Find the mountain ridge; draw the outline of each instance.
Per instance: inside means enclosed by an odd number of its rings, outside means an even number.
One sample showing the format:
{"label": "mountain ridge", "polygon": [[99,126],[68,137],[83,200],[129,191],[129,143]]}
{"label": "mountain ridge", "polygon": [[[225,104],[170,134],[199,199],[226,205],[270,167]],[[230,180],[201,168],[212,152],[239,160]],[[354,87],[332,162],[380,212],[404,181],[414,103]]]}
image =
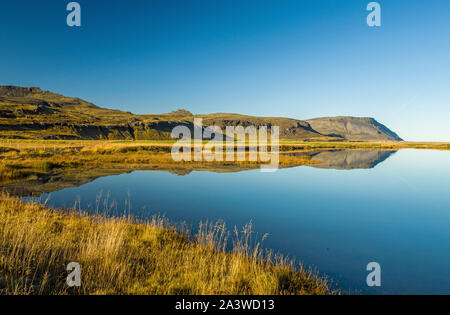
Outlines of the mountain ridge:
{"label": "mountain ridge", "polygon": [[[371,118],[345,117],[329,117],[306,120],[278,117],[259,117],[246,115],[223,113],[195,115],[184,109],[179,109],[167,114],[151,114],[139,115],[124,111],[102,108],[76,97],[68,97],[35,87],[0,86],[0,138],[46,139],[133,140],[171,140],[171,132],[174,127],[182,125],[194,130],[193,118],[203,118],[203,127],[215,125],[223,129],[228,126],[280,126],[280,139],[311,141],[402,141],[393,131]],[[324,121],[330,121],[329,126]]]}
{"label": "mountain ridge", "polygon": [[[345,138],[345,140],[351,140],[355,141],[359,140],[364,141],[368,139],[374,140],[403,141],[397,134],[373,118],[369,117],[336,116],[338,117],[324,117],[311,119],[307,120],[315,130],[325,135],[339,135]],[[368,125],[373,128],[367,128]]]}

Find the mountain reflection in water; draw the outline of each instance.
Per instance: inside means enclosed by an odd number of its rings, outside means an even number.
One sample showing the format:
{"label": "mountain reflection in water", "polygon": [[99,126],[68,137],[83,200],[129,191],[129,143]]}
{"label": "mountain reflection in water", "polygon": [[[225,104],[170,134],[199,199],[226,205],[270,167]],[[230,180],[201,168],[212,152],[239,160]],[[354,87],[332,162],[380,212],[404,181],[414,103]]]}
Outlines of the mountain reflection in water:
{"label": "mountain reflection in water", "polygon": [[[397,152],[393,150],[388,151],[386,150],[374,150],[337,149],[333,150],[315,150],[306,152],[306,155],[310,156],[312,161],[316,161],[321,163],[310,165],[311,167],[327,169],[347,170],[358,169],[370,169],[381,163],[387,159],[393,154]],[[286,153],[284,155],[295,156],[305,155],[305,152],[296,152],[292,153]]]}
{"label": "mountain reflection in water", "polygon": [[[117,175],[133,172],[135,169],[125,168],[117,168],[97,169],[97,168],[57,170],[53,172],[33,176],[29,178],[4,182],[0,184],[1,190],[9,193],[14,196],[27,197],[38,197],[43,194],[58,191],[66,188],[79,187],[102,177]],[[328,169],[348,170],[357,169],[369,169],[374,167],[388,158],[397,151],[375,150],[345,149],[334,149],[332,150],[316,150],[280,153],[280,155],[297,157],[301,158],[308,157],[315,163],[306,166],[317,168]],[[149,165],[144,169],[138,170],[153,171],[162,171],[169,172],[178,176],[187,176],[194,171],[202,171],[218,173],[234,173],[257,169],[261,166],[247,167],[232,166],[225,164],[208,165],[206,163],[200,167],[194,167],[187,165],[182,165],[178,168],[169,168],[159,165]],[[292,165],[288,168],[299,166],[300,165]]]}

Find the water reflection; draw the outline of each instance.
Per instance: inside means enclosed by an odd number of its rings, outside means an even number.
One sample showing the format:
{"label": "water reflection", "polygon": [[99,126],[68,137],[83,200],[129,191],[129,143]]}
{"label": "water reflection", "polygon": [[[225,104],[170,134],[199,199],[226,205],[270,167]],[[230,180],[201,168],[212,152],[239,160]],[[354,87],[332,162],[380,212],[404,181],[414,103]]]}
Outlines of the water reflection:
{"label": "water reflection", "polygon": [[[319,271],[328,275],[344,290],[356,290],[363,293],[383,293],[416,294],[421,293],[450,294],[450,192],[450,168],[448,164],[450,151],[418,150],[402,150],[393,155],[391,151],[360,151],[333,150],[316,152],[301,152],[302,156],[309,154],[312,159],[323,159],[323,163],[312,167],[295,167],[282,169],[273,173],[263,173],[258,170],[220,173],[216,171],[195,171],[185,176],[176,176],[166,171],[141,171],[115,176],[104,176],[80,187],[67,189],[52,193],[48,205],[58,207],[72,207],[76,199],[81,209],[94,209],[100,192],[118,205],[118,211],[125,210],[131,199],[132,215],[148,217],[159,213],[164,215],[172,222],[186,222],[194,231],[200,222],[215,222],[223,220],[231,230],[235,226],[239,228],[251,221],[259,235],[270,235],[264,242],[264,246],[296,258],[307,266],[317,267]],[[366,283],[366,267],[369,262],[379,262],[382,268],[382,287],[368,287]],[[357,171],[342,171],[322,169],[318,167],[350,169],[364,168]]]}
{"label": "water reflection", "polygon": [[[320,162],[321,163],[310,165],[313,167],[327,169],[347,170],[358,169],[369,169],[373,168],[387,159],[393,154],[398,151],[376,150],[334,149],[336,150],[315,150],[306,152],[306,155],[310,156],[312,161]],[[305,152],[297,152],[293,153],[285,153],[285,155],[294,156],[305,155]]]}
{"label": "water reflection", "polygon": [[[98,169],[94,168],[57,170],[53,172],[42,174],[37,174],[28,178],[19,180],[7,181],[0,184],[1,189],[15,196],[30,197],[37,197],[45,193],[49,193],[61,190],[67,188],[78,187],[91,182],[99,178],[107,176],[129,173],[135,170],[124,167],[120,168]],[[281,168],[289,168],[304,165],[306,156],[312,163],[306,166],[317,168],[346,170],[359,169],[370,169],[389,158],[395,151],[348,149],[334,149],[332,150],[316,150],[281,153],[281,156],[298,157],[298,163],[294,161],[290,161],[291,164],[281,166]],[[234,173],[257,169],[259,169],[261,165],[247,166],[243,167],[241,166],[222,164],[205,164],[198,166],[194,166],[180,164],[179,168],[169,168],[159,165],[146,165],[144,170],[149,171],[164,171],[179,176],[188,176],[194,171],[203,171],[215,173]]]}

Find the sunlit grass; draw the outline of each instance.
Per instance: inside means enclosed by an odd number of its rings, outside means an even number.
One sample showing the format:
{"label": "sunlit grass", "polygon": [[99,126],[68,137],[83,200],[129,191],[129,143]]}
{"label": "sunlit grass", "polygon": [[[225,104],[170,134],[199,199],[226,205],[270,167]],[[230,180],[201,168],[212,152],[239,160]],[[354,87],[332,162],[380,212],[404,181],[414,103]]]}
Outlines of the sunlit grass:
{"label": "sunlit grass", "polygon": [[[0,180],[18,179],[57,170],[80,168],[116,168],[139,169],[148,169],[152,167],[177,168],[211,167],[220,166],[247,168],[257,168],[266,163],[258,159],[253,161],[249,158],[248,145],[245,145],[246,152],[243,160],[226,161],[226,152],[224,152],[222,161],[194,161],[192,151],[192,161],[175,162],[171,154],[172,143],[166,142],[156,142],[96,141],[15,141],[6,141],[0,152]],[[280,167],[315,164],[308,156],[300,156],[294,157],[280,156]]]}
{"label": "sunlit grass", "polygon": [[[249,143],[242,145],[246,151],[244,160],[227,161],[224,153],[222,161],[213,160],[208,162],[204,159],[200,161],[189,161],[175,162],[171,154],[172,146],[176,141],[80,141],[58,140],[51,141],[3,140],[0,144],[0,180],[9,180],[20,179],[57,170],[71,169],[104,168],[149,169],[153,168],[176,169],[210,168],[226,166],[228,168],[257,168],[266,163],[260,160],[252,161],[249,157],[249,148],[257,146],[257,144]],[[281,141],[279,147],[279,152],[305,152],[309,150],[330,149],[348,149],[357,150],[361,149],[396,150],[408,148],[450,150],[450,143],[419,143],[397,142],[376,143],[354,142],[303,142]],[[281,154],[279,158],[279,168],[303,165],[308,165],[320,163],[320,161],[313,161],[307,153],[295,157]],[[205,146],[208,141],[204,141],[201,146]]]}
{"label": "sunlit grass", "polygon": [[[235,231],[231,237],[223,224],[203,224],[194,236],[184,229],[178,229],[159,218],[139,223],[129,217],[109,218],[102,216],[89,216],[82,212],[55,210],[33,203],[26,203],[3,194],[0,199],[0,294],[258,294],[332,294],[328,281],[282,257],[261,249],[261,243],[252,238],[251,225],[247,225],[242,231]],[[69,288],[66,284],[66,267],[71,261],[81,264],[82,284],[80,288]],[[227,244],[231,246],[227,252]]]}

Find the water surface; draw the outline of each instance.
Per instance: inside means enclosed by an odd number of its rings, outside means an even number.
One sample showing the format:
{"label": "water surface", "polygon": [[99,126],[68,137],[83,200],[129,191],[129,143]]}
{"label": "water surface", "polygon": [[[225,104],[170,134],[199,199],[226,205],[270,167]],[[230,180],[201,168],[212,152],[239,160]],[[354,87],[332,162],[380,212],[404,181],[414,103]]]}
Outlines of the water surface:
{"label": "water surface", "polygon": [[[344,290],[356,290],[362,293],[388,293],[392,294],[425,293],[450,294],[450,165],[450,152],[426,150],[379,151],[355,153],[332,150],[322,154],[322,159],[329,158],[321,167],[299,167],[283,169],[273,173],[263,173],[257,170],[233,173],[192,172],[184,176],[159,171],[137,171],[127,174],[102,177],[76,188],[69,188],[51,193],[50,205],[72,207],[75,200],[79,199],[82,207],[95,208],[96,200],[100,192],[117,201],[120,207],[130,198],[133,213],[149,216],[159,213],[164,214],[173,222],[185,221],[195,228],[200,221],[224,219],[229,227],[241,227],[251,221],[260,234],[269,233],[270,237],[265,242],[265,246],[294,257],[328,275]],[[382,269],[382,287],[369,289],[366,284],[366,267],[369,262],[379,262]]]}

